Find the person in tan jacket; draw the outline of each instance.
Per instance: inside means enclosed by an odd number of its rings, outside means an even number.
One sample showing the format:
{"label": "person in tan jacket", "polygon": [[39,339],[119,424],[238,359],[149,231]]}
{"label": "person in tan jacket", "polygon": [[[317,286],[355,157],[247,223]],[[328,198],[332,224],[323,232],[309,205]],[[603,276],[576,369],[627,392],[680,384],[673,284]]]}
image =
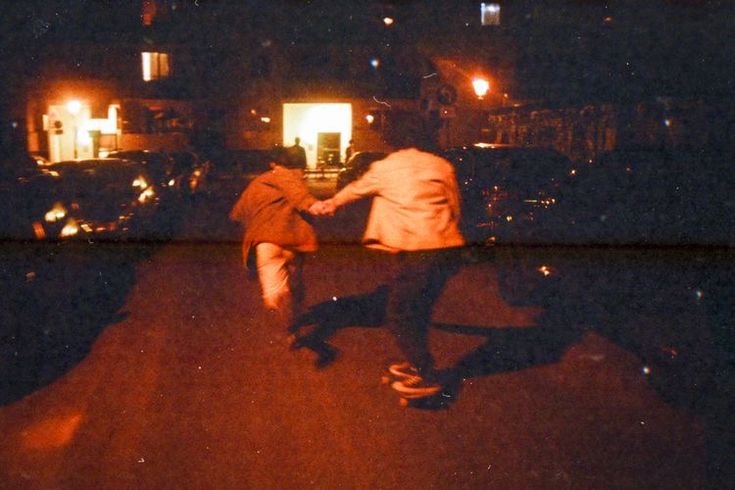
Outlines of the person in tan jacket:
{"label": "person in tan jacket", "polygon": [[286,150],[278,147],[273,153],[270,170],[258,176],[247,186],[230,212],[230,219],[241,223],[244,228],[242,247],[243,264],[252,270],[254,264],[260,284],[264,306],[277,315],[278,323],[289,333],[299,315],[303,313],[304,289],[302,273],[305,252],[317,251],[318,245],[316,233],[308,218],[310,214],[318,214],[323,204],[311,195],[303,179],[303,168],[300,162],[290,159]]}
{"label": "person in tan jacket", "polygon": [[351,183],[325,202],[323,211],[329,214],[339,207],[358,199],[372,196],[373,200],[363,240],[365,245],[388,253],[392,271],[386,313],[386,320],[406,361],[389,366],[389,370],[397,379],[391,386],[407,397],[430,396],[442,390],[434,369],[434,360],[428,349],[428,331],[432,309],[447,281],[458,270],[457,250],[466,243],[460,231],[460,198],[453,166],[450,162],[430,152],[431,142],[423,120],[414,114],[393,113],[384,132],[385,142],[396,149],[384,159],[374,162],[363,176]]}

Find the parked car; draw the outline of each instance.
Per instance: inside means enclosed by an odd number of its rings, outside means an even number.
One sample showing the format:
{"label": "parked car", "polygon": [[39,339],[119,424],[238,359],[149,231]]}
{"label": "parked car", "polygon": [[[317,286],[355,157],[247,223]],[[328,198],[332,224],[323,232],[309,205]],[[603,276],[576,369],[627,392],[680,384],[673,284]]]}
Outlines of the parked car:
{"label": "parked car", "polygon": [[527,229],[534,226],[541,216],[558,203],[565,187],[571,185],[574,165],[567,157],[552,149],[523,147],[506,145],[478,143],[474,145],[452,148],[444,151],[443,155],[454,164],[462,199],[462,230],[469,243],[522,243]]}
{"label": "parked car", "polygon": [[50,164],[51,163],[49,159],[46,156],[38,154],[32,154],[31,157],[33,158],[37,165],[41,166],[45,166]]}
{"label": "parked car", "polygon": [[154,182],[159,190],[160,199],[163,204],[168,204],[176,201],[183,196],[186,188],[185,176],[178,172],[177,165],[171,156],[167,153],[163,151],[139,150],[119,150],[110,152],[107,157],[131,160],[138,162],[145,166],[150,177],[154,179]]}
{"label": "parked car", "polygon": [[362,176],[373,162],[385,158],[386,153],[382,152],[364,151],[354,153],[345,163],[345,166],[340,169],[337,178],[336,189],[339,190],[346,186],[346,185]]}
{"label": "parked car", "polygon": [[0,204],[0,240],[25,240],[34,238],[32,226],[33,221],[40,211],[45,211],[48,205],[43,194],[38,192],[37,181],[40,177],[40,171],[35,159],[30,155],[22,152],[14,155],[5,155],[0,161]]}
{"label": "parked car", "polygon": [[207,192],[207,181],[212,164],[210,161],[202,158],[196,153],[191,151],[173,151],[168,153],[173,161],[173,174],[181,177],[185,194],[191,197],[197,195],[202,194]]}
{"label": "parked car", "polygon": [[685,244],[729,246],[733,244],[735,205],[729,159],[720,152],[681,150],[645,147],[618,148],[605,153],[579,174],[575,187],[567,189],[563,200],[548,216],[549,222],[544,224],[544,234],[536,237],[538,241],[571,244],[676,246]]}
{"label": "parked car", "polygon": [[233,205],[247,184],[258,175],[268,170],[271,159],[271,151],[264,149],[255,149],[251,150],[228,150],[219,152],[211,157],[212,167],[208,177],[212,195],[225,206]]}
{"label": "parked car", "polygon": [[27,214],[35,214],[30,224],[35,239],[52,240],[95,239],[93,240],[149,238],[156,235],[159,202],[158,189],[146,166],[138,162],[116,158],[104,158],[58,162],[43,168],[42,174],[30,179],[26,186]]}

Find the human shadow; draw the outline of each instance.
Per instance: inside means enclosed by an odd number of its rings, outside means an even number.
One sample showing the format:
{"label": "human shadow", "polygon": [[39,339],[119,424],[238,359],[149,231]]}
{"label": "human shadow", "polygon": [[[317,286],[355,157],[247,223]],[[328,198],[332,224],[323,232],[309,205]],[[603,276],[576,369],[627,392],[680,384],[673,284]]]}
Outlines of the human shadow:
{"label": "human shadow", "polygon": [[[557,362],[568,346],[579,338],[580,332],[573,329],[551,329],[540,326],[522,328],[440,323],[432,323],[432,328],[455,334],[479,336],[488,338],[483,344],[467,354],[452,367],[442,370],[439,374],[445,387],[444,397],[448,401],[456,397],[463,379],[496,373],[521,370],[535,365]],[[385,311],[389,288],[383,285],[368,293],[337,298],[319,303],[310,308],[301,316],[294,329],[300,333],[292,347],[309,349],[317,354],[316,367],[321,368],[329,366],[339,355],[338,349],[328,342],[339,329],[351,326],[373,328],[382,326],[385,321]]]}
{"label": "human shadow", "polygon": [[384,323],[388,290],[388,286],[381,286],[368,293],[335,298],[317,304],[311,307],[298,319],[293,328],[293,332],[298,334],[297,340],[291,345],[295,349],[306,348],[318,354],[314,365],[318,368],[324,368],[333,363],[339,355],[339,350],[327,341],[340,329],[349,326],[377,327]]}
{"label": "human shadow", "polygon": [[2,289],[3,307],[0,316],[0,349],[2,353],[0,360],[0,405],[8,404],[20,399],[61,377],[87,356],[94,341],[105,328],[124,319],[128,313],[120,311],[136,278],[134,264],[151,253],[150,246],[112,245],[81,245],[44,243],[7,245],[3,246]]}

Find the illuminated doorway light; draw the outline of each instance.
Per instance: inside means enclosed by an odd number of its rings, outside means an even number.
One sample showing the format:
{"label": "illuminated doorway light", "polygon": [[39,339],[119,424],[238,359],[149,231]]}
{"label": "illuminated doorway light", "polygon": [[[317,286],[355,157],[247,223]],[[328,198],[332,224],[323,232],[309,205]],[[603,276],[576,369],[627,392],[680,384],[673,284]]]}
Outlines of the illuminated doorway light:
{"label": "illuminated doorway light", "polygon": [[352,137],[352,108],[350,103],[285,103],[283,107],[283,145],[287,147],[293,145],[296,137],[301,138],[301,145],[305,148],[307,159],[307,168],[312,169],[317,168],[317,164],[324,156],[319,152],[324,150],[319,147],[319,135],[327,133],[332,134],[339,133],[339,147],[334,150],[339,151],[339,155],[343,155],[349,141]]}

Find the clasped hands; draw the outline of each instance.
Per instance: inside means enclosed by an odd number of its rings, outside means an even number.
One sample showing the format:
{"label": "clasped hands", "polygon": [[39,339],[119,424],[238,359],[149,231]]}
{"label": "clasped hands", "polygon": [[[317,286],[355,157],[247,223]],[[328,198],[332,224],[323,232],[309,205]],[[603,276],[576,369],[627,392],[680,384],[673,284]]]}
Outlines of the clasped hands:
{"label": "clasped hands", "polygon": [[322,201],[318,201],[311,205],[308,211],[310,215],[317,216],[333,216],[335,213],[337,207],[333,199],[327,199]]}

